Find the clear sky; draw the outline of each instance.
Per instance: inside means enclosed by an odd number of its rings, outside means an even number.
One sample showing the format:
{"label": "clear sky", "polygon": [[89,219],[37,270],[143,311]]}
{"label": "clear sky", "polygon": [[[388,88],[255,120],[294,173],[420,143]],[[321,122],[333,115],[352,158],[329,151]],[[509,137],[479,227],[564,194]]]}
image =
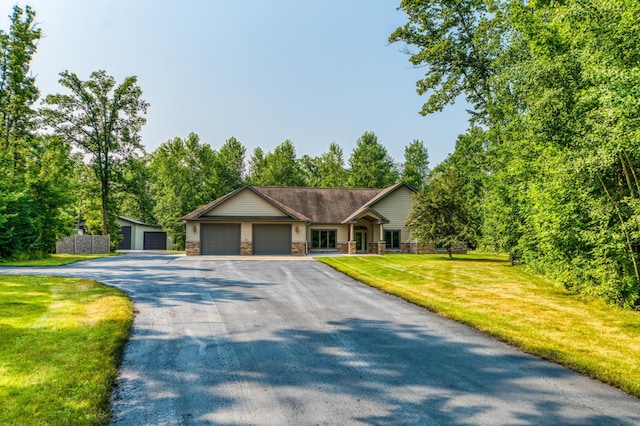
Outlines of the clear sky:
{"label": "clear sky", "polygon": [[[373,131],[395,160],[403,161],[404,147],[416,139],[422,140],[429,150],[431,166],[440,162],[453,150],[457,136],[467,128],[465,105],[456,105],[430,117],[422,117],[418,112],[426,99],[415,94],[415,83],[425,71],[412,67],[399,45],[388,45],[388,36],[406,20],[405,14],[396,10],[400,0],[209,0],[192,1],[136,0],[34,0],[27,2],[20,0],[16,4],[33,6],[44,34],[31,67],[42,95],[64,91],[57,81],[62,70],[70,70],[86,80],[92,71],[103,69],[120,81],[127,76],[136,75],[145,100],[151,104],[141,138],[148,153],[169,139],[195,132],[216,150],[233,135],[247,148],[247,159],[257,145],[267,152],[289,138],[294,144],[298,155],[320,155],[334,141],[343,147],[346,161],[364,131]],[[0,26],[6,30],[13,3],[5,0],[0,3]]]}

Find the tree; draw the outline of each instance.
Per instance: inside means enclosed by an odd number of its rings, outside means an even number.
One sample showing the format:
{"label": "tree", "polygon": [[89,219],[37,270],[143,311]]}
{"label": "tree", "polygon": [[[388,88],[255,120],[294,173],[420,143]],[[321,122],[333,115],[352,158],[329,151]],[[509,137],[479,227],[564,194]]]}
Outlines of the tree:
{"label": "tree", "polygon": [[154,203],[153,213],[158,222],[168,233],[177,249],[183,249],[185,245],[185,225],[179,220],[182,216],[213,200],[224,194],[225,189],[220,186],[216,175],[217,159],[216,152],[207,144],[201,143],[198,134],[191,133],[185,138],[175,138],[160,145],[150,156],[150,165],[151,179],[150,188]]}
{"label": "tree", "polygon": [[392,158],[388,153],[385,147],[379,143],[376,135],[372,132],[365,132],[358,140],[349,160],[350,170],[349,172],[348,185],[355,188],[383,188],[394,184],[398,179],[399,174],[397,166]]}
{"label": "tree", "polygon": [[347,171],[344,167],[344,156],[342,148],[336,143],[332,142],[329,146],[328,151],[320,156],[317,162],[318,175],[320,180],[318,186],[329,188],[337,188],[346,187],[348,183],[348,175]]}
{"label": "tree", "polygon": [[218,181],[218,185],[222,193],[228,193],[242,186],[244,182],[244,161],[246,149],[235,137],[228,138],[218,151],[216,158],[216,176]]}
{"label": "tree", "polygon": [[35,78],[29,74],[30,63],[37,46],[37,42],[41,36],[41,30],[37,28],[35,20],[35,11],[28,6],[24,10],[17,6],[14,6],[9,33],[0,30],[0,112],[2,119],[0,123],[3,151],[2,159],[11,163],[14,169],[25,163],[19,160],[25,155],[28,148],[28,142],[33,136],[35,111],[31,108],[39,96],[39,92],[35,85]]}
{"label": "tree", "polygon": [[271,186],[304,186],[306,183],[304,172],[296,156],[296,152],[293,143],[289,140],[285,140],[282,144],[278,145],[273,151],[264,155],[260,148],[255,148],[250,164],[250,173],[249,180],[252,185]]}
{"label": "tree", "polygon": [[423,191],[416,194],[415,201],[409,214],[407,226],[412,236],[422,242],[433,242],[442,244],[446,249],[451,259],[455,245],[467,241],[470,222],[466,204],[460,193],[460,180],[457,172],[454,168],[450,168],[441,173],[434,174],[429,180],[428,184]]}
{"label": "tree", "polygon": [[429,162],[428,152],[422,141],[414,140],[409,146],[405,147],[404,156],[405,154],[405,161],[402,168],[402,181],[408,184],[418,191],[422,189],[425,183],[429,170],[428,166]]}
{"label": "tree", "polygon": [[102,228],[103,235],[109,235],[109,212],[114,209],[111,199],[115,165],[128,158],[141,148],[139,132],[147,120],[141,115],[147,112],[148,103],[141,99],[142,93],[135,76],[125,78],[122,84],[116,86],[116,81],[104,71],[93,72],[88,81],[83,81],[74,73],[63,71],[59,81],[71,94],[48,95],[45,99],[45,104],[50,107],[42,110],[48,124],[53,128],[54,132],[73,144],[87,155],[96,177],[100,183],[101,194]]}
{"label": "tree", "polygon": [[251,157],[249,161],[249,170],[247,178],[247,182],[251,185],[261,185],[264,180],[264,176],[266,167],[266,163],[264,151],[259,147],[255,147]]}
{"label": "tree", "polygon": [[494,92],[493,78],[496,73],[497,61],[506,57],[505,52],[511,45],[503,42],[507,27],[497,6],[500,2],[489,0],[403,0],[399,8],[407,14],[408,22],[394,31],[389,38],[390,43],[402,42],[418,48],[418,52],[410,52],[410,62],[417,67],[426,67],[425,78],[417,82],[417,92],[421,95],[431,93],[421,112],[425,115],[440,111],[448,104],[453,104],[461,95],[465,95],[467,102],[474,108],[472,112],[473,120],[493,128],[499,124],[502,117],[493,101]]}

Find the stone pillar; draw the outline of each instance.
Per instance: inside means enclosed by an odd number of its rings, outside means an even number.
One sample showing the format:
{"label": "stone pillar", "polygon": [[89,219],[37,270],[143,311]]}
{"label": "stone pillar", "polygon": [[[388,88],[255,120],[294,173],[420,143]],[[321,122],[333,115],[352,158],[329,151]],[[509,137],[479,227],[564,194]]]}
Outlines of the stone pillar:
{"label": "stone pillar", "polygon": [[302,256],[306,255],[306,243],[304,242],[293,242],[292,244],[291,255],[294,256]]}
{"label": "stone pillar", "polygon": [[245,256],[249,256],[253,254],[252,251],[252,243],[247,241],[242,241],[241,244],[240,251],[240,255]]}
{"label": "stone pillar", "polygon": [[200,249],[200,243],[199,241],[197,242],[186,242],[186,255],[189,256],[198,256],[201,254]]}
{"label": "stone pillar", "polygon": [[386,242],[384,241],[379,241],[377,244],[378,255],[382,255],[386,254]]}
{"label": "stone pillar", "polygon": [[354,240],[350,241],[349,240],[347,244],[348,246],[347,254],[356,254],[356,241]]}

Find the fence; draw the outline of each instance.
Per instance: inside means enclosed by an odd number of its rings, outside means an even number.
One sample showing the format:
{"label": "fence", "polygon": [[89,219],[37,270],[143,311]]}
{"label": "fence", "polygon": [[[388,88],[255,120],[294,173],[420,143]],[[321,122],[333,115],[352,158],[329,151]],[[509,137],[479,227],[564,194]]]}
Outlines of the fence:
{"label": "fence", "polygon": [[61,241],[57,242],[56,247],[56,254],[105,254],[110,252],[110,236],[94,235],[76,235],[74,236],[66,237]]}

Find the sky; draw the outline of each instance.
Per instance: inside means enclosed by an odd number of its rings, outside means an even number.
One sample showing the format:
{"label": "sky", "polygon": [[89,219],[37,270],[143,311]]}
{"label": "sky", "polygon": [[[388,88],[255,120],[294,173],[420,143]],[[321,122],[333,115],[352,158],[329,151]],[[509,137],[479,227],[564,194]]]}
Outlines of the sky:
{"label": "sky", "polygon": [[247,148],[247,160],[257,146],[268,152],[287,139],[293,142],[297,155],[317,156],[327,151],[331,142],[339,143],[348,159],[364,131],[373,131],[398,163],[404,160],[404,148],[416,139],[423,141],[429,152],[431,166],[438,164],[454,149],[456,138],[467,129],[468,116],[463,103],[450,106],[440,113],[425,117],[418,114],[427,97],[416,95],[415,84],[425,70],[412,67],[401,45],[387,43],[389,35],[406,21],[406,15],[397,9],[400,0],[199,0],[168,1],[162,0],[37,0],[12,2],[1,0],[0,5],[0,27],[7,31],[13,5],[31,5],[43,34],[31,67],[42,96],[65,92],[58,82],[60,72],[67,70],[86,80],[92,71],[104,70],[121,83],[126,76],[136,75],[145,99],[150,105],[141,137],[147,152],[151,152],[165,141],[195,132],[216,150],[230,137],[235,137]]}

